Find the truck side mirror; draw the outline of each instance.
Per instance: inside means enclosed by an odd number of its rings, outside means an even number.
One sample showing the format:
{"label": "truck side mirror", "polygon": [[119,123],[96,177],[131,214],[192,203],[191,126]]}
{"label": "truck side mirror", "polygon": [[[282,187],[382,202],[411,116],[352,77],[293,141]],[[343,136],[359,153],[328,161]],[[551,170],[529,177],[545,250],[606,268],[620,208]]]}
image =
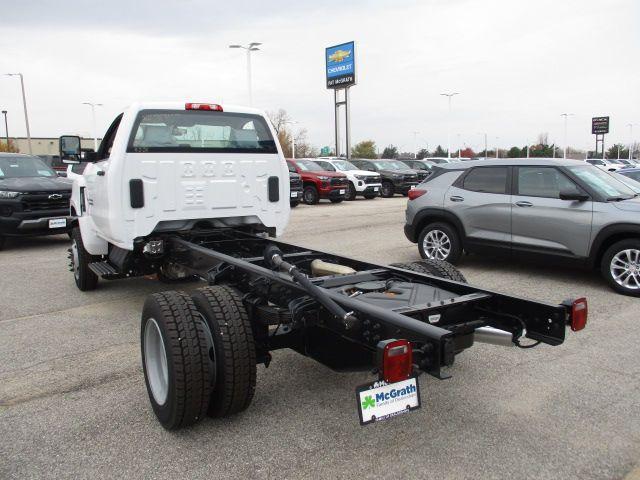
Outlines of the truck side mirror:
{"label": "truck side mirror", "polygon": [[561,200],[578,201],[582,202],[588,200],[589,196],[586,194],[577,190],[564,190],[559,192],[559,197]]}
{"label": "truck side mirror", "polygon": [[59,146],[60,158],[64,164],[75,164],[80,163],[81,147],[81,140],[79,136],[61,136],[59,139]]}

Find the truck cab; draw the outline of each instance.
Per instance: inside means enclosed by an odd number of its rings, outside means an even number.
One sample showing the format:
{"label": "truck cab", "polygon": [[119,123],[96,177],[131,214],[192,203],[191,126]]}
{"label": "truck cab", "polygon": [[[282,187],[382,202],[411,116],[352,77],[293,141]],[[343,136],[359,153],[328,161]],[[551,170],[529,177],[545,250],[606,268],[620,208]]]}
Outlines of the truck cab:
{"label": "truck cab", "polygon": [[[73,175],[72,214],[76,217],[79,236],[72,249],[72,266],[79,267],[79,257],[74,250],[80,248],[92,259],[99,256],[109,264],[103,266],[119,274],[132,263],[122,259],[140,256],[151,238],[167,233],[186,232],[203,227],[231,227],[276,236],[282,233],[288,222],[290,209],[288,169],[272,127],[263,112],[256,109],[204,103],[135,103],[115,118],[105,134],[97,152],[85,154],[83,161],[88,163],[81,175]],[[127,268],[128,274],[136,274],[135,269]]]}

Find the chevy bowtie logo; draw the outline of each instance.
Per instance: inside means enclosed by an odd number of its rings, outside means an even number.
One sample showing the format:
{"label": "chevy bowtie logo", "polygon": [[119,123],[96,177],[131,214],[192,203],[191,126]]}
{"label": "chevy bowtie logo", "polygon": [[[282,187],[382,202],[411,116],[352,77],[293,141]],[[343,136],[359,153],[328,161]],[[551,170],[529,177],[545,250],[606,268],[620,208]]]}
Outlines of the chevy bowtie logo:
{"label": "chevy bowtie logo", "polygon": [[48,197],[48,199],[53,200],[58,200],[63,198],[64,197],[60,194],[50,194]]}

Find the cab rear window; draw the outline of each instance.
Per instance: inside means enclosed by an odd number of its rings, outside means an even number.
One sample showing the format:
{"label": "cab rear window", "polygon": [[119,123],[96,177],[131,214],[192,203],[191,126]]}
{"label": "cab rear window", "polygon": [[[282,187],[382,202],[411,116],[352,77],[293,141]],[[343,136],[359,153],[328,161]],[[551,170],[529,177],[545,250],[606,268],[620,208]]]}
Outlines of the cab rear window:
{"label": "cab rear window", "polygon": [[187,152],[191,153],[204,152],[231,153],[277,153],[276,144],[263,117],[258,115],[213,111],[141,110],[134,124],[127,151],[137,153],[170,152]]}

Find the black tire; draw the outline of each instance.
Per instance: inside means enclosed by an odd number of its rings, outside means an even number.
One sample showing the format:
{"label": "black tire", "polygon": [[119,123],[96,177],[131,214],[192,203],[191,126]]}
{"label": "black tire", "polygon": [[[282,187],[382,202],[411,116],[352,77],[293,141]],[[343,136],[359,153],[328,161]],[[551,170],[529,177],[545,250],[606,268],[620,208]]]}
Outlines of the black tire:
{"label": "black tire", "polygon": [[308,205],[316,205],[319,201],[319,196],[316,186],[309,185],[304,187],[303,194],[303,201]]}
{"label": "black tire", "polygon": [[[418,239],[418,244],[419,252],[422,258],[427,260],[431,259],[442,260],[454,265],[459,261],[463,251],[460,237],[456,230],[450,225],[446,223],[437,222],[428,225],[423,228]],[[446,239],[445,247],[448,246],[448,252],[446,255],[439,252],[434,253],[425,251],[425,239],[430,232],[433,232],[433,235],[441,236],[443,234]]]}
{"label": "black tire", "polygon": [[350,201],[352,201],[356,199],[357,193],[355,187],[352,182],[349,182],[346,191],[345,200]]}
{"label": "black tire", "polygon": [[455,267],[446,261],[436,260],[423,260],[418,262],[390,264],[391,266],[429,275],[462,283],[468,283],[463,274]]}
{"label": "black tire", "polygon": [[290,202],[290,206],[291,208],[295,208],[301,203],[298,201],[294,201],[296,202]]}
{"label": "black tire", "polygon": [[[602,258],[600,268],[603,276],[611,288],[619,293],[630,296],[640,296],[640,252],[640,239],[635,238],[620,241],[615,243],[606,250]],[[612,270],[614,259],[619,254],[621,254],[621,261],[615,262],[616,266],[615,271],[621,273],[620,284],[616,279]],[[628,267],[626,269],[628,274],[624,276],[624,268],[622,262],[627,263]],[[628,258],[623,252],[626,250],[632,251]],[[628,282],[628,286],[624,285],[626,279]]]}
{"label": "black tire", "polygon": [[256,351],[252,328],[248,314],[242,302],[240,294],[233,288],[226,286],[211,286],[196,290],[192,296],[197,309],[204,318],[209,328],[213,345],[213,351],[210,355],[214,365],[214,372],[208,414],[213,417],[224,417],[241,412],[249,406],[254,396],[256,383]]}
{"label": "black tire", "polygon": [[343,202],[346,199],[344,198],[333,198],[335,199],[330,199],[331,204],[332,203],[337,203],[335,204]]}
{"label": "black tire", "polygon": [[72,244],[69,250],[70,256],[70,266],[73,273],[75,282],[78,289],[82,291],[90,291],[96,289],[98,281],[98,277],[93,271],[89,269],[89,263],[96,261],[97,258],[89,254],[85,249],[82,240],[81,233],[79,227],[75,227],[71,234]]}
{"label": "black tire", "polygon": [[2,236],[0,236],[0,250],[4,249],[5,243],[6,241],[6,237]]}
{"label": "black tire", "polygon": [[[168,430],[174,430],[192,425],[204,417],[208,409],[210,394],[210,365],[208,355],[208,346],[205,334],[205,326],[201,320],[191,298],[183,292],[169,291],[154,294],[147,297],[143,309],[141,325],[141,348],[144,376],[148,394],[153,410],[163,427]],[[162,359],[163,353],[166,360],[166,377],[164,377],[166,388],[166,396],[156,399],[152,385],[162,385],[162,381],[153,381],[156,362],[152,361]],[[160,333],[159,341],[153,335],[155,325]],[[163,349],[153,347],[161,344]],[[159,367],[161,372],[163,367],[161,362]]]}
{"label": "black tire", "polygon": [[381,197],[385,198],[389,198],[393,197],[394,193],[394,190],[393,183],[389,181],[383,181],[381,186],[380,195]]}

